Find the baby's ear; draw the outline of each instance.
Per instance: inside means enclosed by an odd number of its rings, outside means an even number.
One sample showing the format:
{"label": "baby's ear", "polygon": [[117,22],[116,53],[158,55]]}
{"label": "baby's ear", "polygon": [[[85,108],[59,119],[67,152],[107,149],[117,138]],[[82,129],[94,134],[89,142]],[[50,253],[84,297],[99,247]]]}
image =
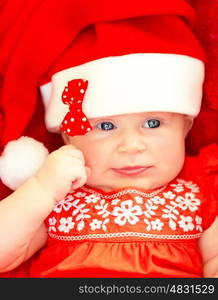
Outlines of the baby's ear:
{"label": "baby's ear", "polygon": [[70,144],[70,141],[69,136],[62,132],[62,134],[61,132],[62,138],[63,140],[66,145]]}

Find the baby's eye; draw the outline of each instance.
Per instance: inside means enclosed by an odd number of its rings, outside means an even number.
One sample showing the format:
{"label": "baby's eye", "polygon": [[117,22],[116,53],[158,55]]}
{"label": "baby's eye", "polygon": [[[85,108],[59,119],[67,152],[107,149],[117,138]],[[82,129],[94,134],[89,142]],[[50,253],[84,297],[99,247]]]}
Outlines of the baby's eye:
{"label": "baby's eye", "polygon": [[144,127],[147,128],[158,128],[160,125],[160,120],[156,119],[148,119],[150,120],[146,120],[144,124]]}
{"label": "baby's eye", "polygon": [[102,122],[100,123],[99,123],[95,126],[99,129],[104,130],[106,131],[115,129],[117,127],[111,122]]}

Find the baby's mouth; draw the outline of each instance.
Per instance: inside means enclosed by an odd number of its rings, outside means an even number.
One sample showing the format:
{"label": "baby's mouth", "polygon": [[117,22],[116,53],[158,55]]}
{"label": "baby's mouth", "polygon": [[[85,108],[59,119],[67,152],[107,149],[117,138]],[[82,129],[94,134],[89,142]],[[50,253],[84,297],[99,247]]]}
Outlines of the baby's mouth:
{"label": "baby's mouth", "polygon": [[145,172],[151,168],[153,166],[125,166],[127,167],[117,168],[112,168],[113,171],[118,174],[126,176],[134,176],[139,175]]}

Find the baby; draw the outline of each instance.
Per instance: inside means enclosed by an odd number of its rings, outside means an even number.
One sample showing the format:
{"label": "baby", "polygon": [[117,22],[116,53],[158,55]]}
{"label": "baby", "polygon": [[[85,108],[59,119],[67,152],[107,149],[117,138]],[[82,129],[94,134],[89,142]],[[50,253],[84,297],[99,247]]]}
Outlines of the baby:
{"label": "baby", "polygon": [[[202,233],[200,208],[202,199],[197,184],[182,179],[174,180],[183,168],[185,152],[184,142],[191,123],[190,118],[178,113],[156,112],[147,112],[89,119],[92,130],[85,135],[71,137],[63,133],[63,139],[67,145],[50,154],[41,169],[15,192],[0,203],[1,223],[1,236],[5,246],[1,250],[1,271],[7,271],[17,266],[46,244],[48,233],[50,237],[40,256],[33,260],[30,276],[43,277],[87,276],[87,271],[92,271],[95,277],[130,277],[134,276],[161,277],[183,277],[202,276],[200,254],[197,243],[202,251],[204,266],[204,276],[210,277],[217,276],[218,261],[216,243],[213,238],[217,233],[217,221],[206,231]],[[47,216],[48,232],[43,222]],[[3,228],[10,228],[10,235],[3,230]],[[196,230],[190,220],[196,220]],[[67,194],[71,187],[72,192]],[[10,219],[7,217],[10,210]]]}
{"label": "baby", "polygon": [[[177,7],[174,15],[160,15],[159,9],[155,17],[149,17],[146,21],[134,19],[130,21],[96,24],[96,33],[100,32],[99,39],[91,39],[93,33],[91,29],[83,32],[74,46],[80,54],[84,40],[97,41],[98,45],[95,59],[89,57],[86,62],[80,63],[71,62],[75,66],[65,69],[61,68],[64,64],[60,62],[60,69],[52,74],[52,93],[49,98],[49,104],[45,102],[47,127],[52,131],[61,132],[65,145],[48,155],[42,167],[13,193],[0,202],[0,238],[4,243],[0,250],[0,272],[12,271],[12,276],[23,267],[26,277],[124,277],[218,277],[218,240],[214,238],[218,233],[216,203],[213,193],[217,173],[206,170],[204,162],[209,154],[217,156],[217,146],[211,146],[203,150],[197,157],[185,157],[185,139],[200,108],[204,73],[204,56],[198,42],[190,32],[184,20],[178,16]],[[51,84],[46,84],[40,88],[43,95],[46,100]],[[128,39],[134,35],[134,50]],[[113,35],[101,34],[105,29],[108,34],[111,28]],[[110,36],[118,42],[111,43]],[[151,30],[148,35],[144,34],[147,30]],[[69,63],[69,54],[65,57]],[[119,38],[122,31],[122,42]],[[187,13],[187,20],[191,16]]]}

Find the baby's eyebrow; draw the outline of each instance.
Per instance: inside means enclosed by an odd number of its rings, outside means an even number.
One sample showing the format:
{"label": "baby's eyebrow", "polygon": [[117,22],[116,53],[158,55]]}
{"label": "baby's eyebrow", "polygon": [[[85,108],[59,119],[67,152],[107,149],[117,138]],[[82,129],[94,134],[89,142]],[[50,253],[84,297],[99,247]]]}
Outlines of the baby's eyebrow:
{"label": "baby's eyebrow", "polygon": [[96,122],[94,123],[98,122],[109,121],[113,122],[116,118],[113,116],[110,117],[109,115],[108,117],[94,118],[90,118],[89,121],[92,122]]}
{"label": "baby's eyebrow", "polygon": [[155,118],[156,116],[156,118],[160,117],[161,118],[165,117],[169,117],[169,115],[164,113],[158,112],[145,112],[142,117],[148,118],[149,117]]}

